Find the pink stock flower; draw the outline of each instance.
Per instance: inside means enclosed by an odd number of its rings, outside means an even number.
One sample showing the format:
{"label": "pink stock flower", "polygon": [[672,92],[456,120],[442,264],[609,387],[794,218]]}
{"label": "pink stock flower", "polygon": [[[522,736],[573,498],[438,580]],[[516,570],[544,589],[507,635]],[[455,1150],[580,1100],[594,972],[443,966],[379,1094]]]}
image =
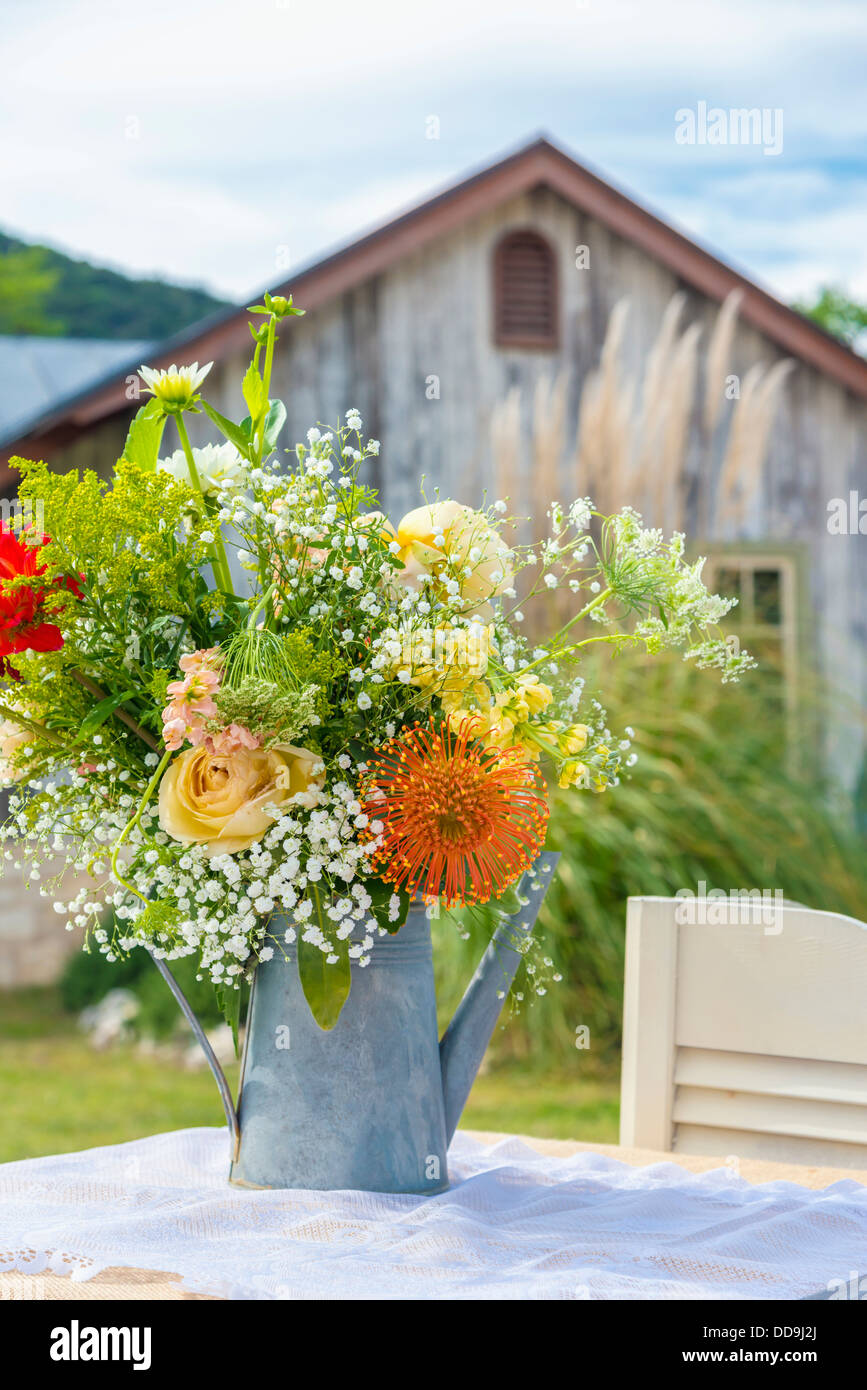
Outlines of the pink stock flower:
{"label": "pink stock flower", "polygon": [[194,746],[200,746],[206,738],[205,720],[216,717],[219,712],[212,696],[220,687],[221,675],[217,668],[220,656],[219,648],[213,647],[182,656],[178,664],[185,675],[183,680],[170,682],[166,692],[173,697],[162,713],[163,735],[167,750],[176,751],[187,741]]}
{"label": "pink stock flower", "polygon": [[199,705],[214,705],[210,694],[220,687],[220,675],[209,668],[187,674],[183,681],[170,682],[167,687],[167,692],[178,700],[183,699],[194,709],[198,710]]}
{"label": "pink stock flower", "polygon": [[263,739],[240,724],[234,723],[216,733],[208,732],[206,721],[215,719],[220,714],[212,695],[220,688],[221,676],[219,666],[221,654],[217,646],[180,657],[179,664],[185,679],[169,683],[166,692],[173,697],[162,713],[164,743],[168,751],[179,751],[186,741],[193,747],[204,746],[211,756],[226,756],[241,749],[254,750],[262,745]]}
{"label": "pink stock flower", "polygon": [[217,712],[216,705],[210,695],[189,697],[191,692],[182,690],[173,690],[172,685],[177,686],[182,683],[174,682],[168,688],[168,693],[172,694],[174,698],[166,708],[164,718],[186,717],[192,719],[197,717],[206,718],[216,717]]}
{"label": "pink stock flower", "polygon": [[171,751],[176,751],[181,747],[184,740],[186,728],[184,721],[179,719],[167,719],[168,710],[163,710],[163,738],[166,748]]}
{"label": "pink stock flower", "polygon": [[262,737],[253,734],[245,727],[236,723],[232,723],[226,728],[215,734],[206,735],[204,742],[209,753],[213,756],[224,756],[237,751],[242,748],[252,750],[262,746]]}
{"label": "pink stock flower", "polygon": [[179,661],[179,668],[186,673],[195,673],[206,668],[213,670],[220,664],[221,658],[220,648],[216,646],[208,649],[200,649],[193,653],[182,656]]}

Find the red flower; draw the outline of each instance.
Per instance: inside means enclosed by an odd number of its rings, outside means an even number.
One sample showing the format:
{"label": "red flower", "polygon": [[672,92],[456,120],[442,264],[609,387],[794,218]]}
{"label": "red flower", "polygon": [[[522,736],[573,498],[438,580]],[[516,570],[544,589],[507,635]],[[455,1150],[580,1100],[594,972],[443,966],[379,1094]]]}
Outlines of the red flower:
{"label": "red flower", "polygon": [[385,881],[431,899],[442,893],[446,906],[485,901],[499,895],[529,867],[544,844],[549,810],[535,773],[514,750],[485,749],[471,738],[471,721],[464,720],[459,729],[416,726],[387,743],[374,755],[362,789],[366,814],[383,825],[383,842],[377,856],[377,869]]}
{"label": "red flower", "polygon": [[20,576],[35,577],[45,574],[46,566],[40,563],[40,552],[50,538],[44,535],[34,544],[0,524],[0,674],[18,678],[18,673],[7,659],[11,654],[27,650],[42,651],[57,651],[63,646],[64,640],[60,628],[49,620],[54,614],[50,601],[51,593],[65,587],[81,597],[81,590],[73,579],[54,579],[44,587],[17,586],[11,588],[8,582]]}

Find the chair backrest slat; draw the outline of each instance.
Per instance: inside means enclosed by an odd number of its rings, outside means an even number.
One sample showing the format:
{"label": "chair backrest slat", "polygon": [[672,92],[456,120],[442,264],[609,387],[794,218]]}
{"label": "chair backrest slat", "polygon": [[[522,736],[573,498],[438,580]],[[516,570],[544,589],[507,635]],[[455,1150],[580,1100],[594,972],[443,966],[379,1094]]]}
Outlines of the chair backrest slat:
{"label": "chair backrest slat", "polygon": [[621,1123],[621,1143],[639,1147],[867,1167],[867,926],[852,918],[781,903],[765,919],[732,905],[727,910],[677,899],[633,898],[628,904]]}

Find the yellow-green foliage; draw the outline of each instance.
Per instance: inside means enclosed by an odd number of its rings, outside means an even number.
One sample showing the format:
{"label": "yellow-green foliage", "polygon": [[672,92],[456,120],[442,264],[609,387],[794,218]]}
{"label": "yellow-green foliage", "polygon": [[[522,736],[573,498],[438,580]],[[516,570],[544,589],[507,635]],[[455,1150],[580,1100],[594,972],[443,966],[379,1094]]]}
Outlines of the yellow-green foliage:
{"label": "yellow-green foliage", "polygon": [[11,460],[20,473],[19,498],[42,506],[45,530],[51,541],[41,557],[54,574],[86,575],[95,603],[113,602],[134,592],[151,610],[174,612],[183,568],[195,562],[202,525],[191,490],[175,481],[168,473],[144,469],[124,459],[119,460],[111,487],[93,471],[54,473],[43,461]]}
{"label": "yellow-green foliage", "polygon": [[102,688],[120,695],[131,691],[123,706],[145,726],[156,732],[167,680],[175,678],[179,645],[185,638],[195,646],[207,646],[218,640],[222,600],[209,609],[206,582],[200,571],[207,561],[206,549],[199,537],[207,522],[191,490],[165,472],[150,470],[121,458],[110,486],[93,471],[53,473],[43,461],[12,460],[21,474],[20,499],[42,510],[43,527],[50,540],[39,555],[50,579],[74,581],[81,587],[80,597],[69,587],[60,587],[50,601],[64,632],[64,648],[56,653],[23,654],[18,663],[26,682],[32,712],[44,711],[48,725],[76,729],[100,697],[85,694],[73,673],[99,672]]}

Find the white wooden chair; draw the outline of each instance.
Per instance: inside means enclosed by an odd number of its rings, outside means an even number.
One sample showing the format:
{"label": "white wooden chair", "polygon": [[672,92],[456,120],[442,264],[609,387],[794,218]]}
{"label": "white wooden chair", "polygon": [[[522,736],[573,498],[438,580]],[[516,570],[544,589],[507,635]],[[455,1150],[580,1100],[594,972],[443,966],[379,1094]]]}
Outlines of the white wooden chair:
{"label": "white wooden chair", "polygon": [[731,910],[725,925],[698,924],[683,899],[639,897],[628,902],[620,1144],[651,1149],[860,1168],[867,1168],[867,925],[853,918],[794,905],[779,905],[772,926]]}

